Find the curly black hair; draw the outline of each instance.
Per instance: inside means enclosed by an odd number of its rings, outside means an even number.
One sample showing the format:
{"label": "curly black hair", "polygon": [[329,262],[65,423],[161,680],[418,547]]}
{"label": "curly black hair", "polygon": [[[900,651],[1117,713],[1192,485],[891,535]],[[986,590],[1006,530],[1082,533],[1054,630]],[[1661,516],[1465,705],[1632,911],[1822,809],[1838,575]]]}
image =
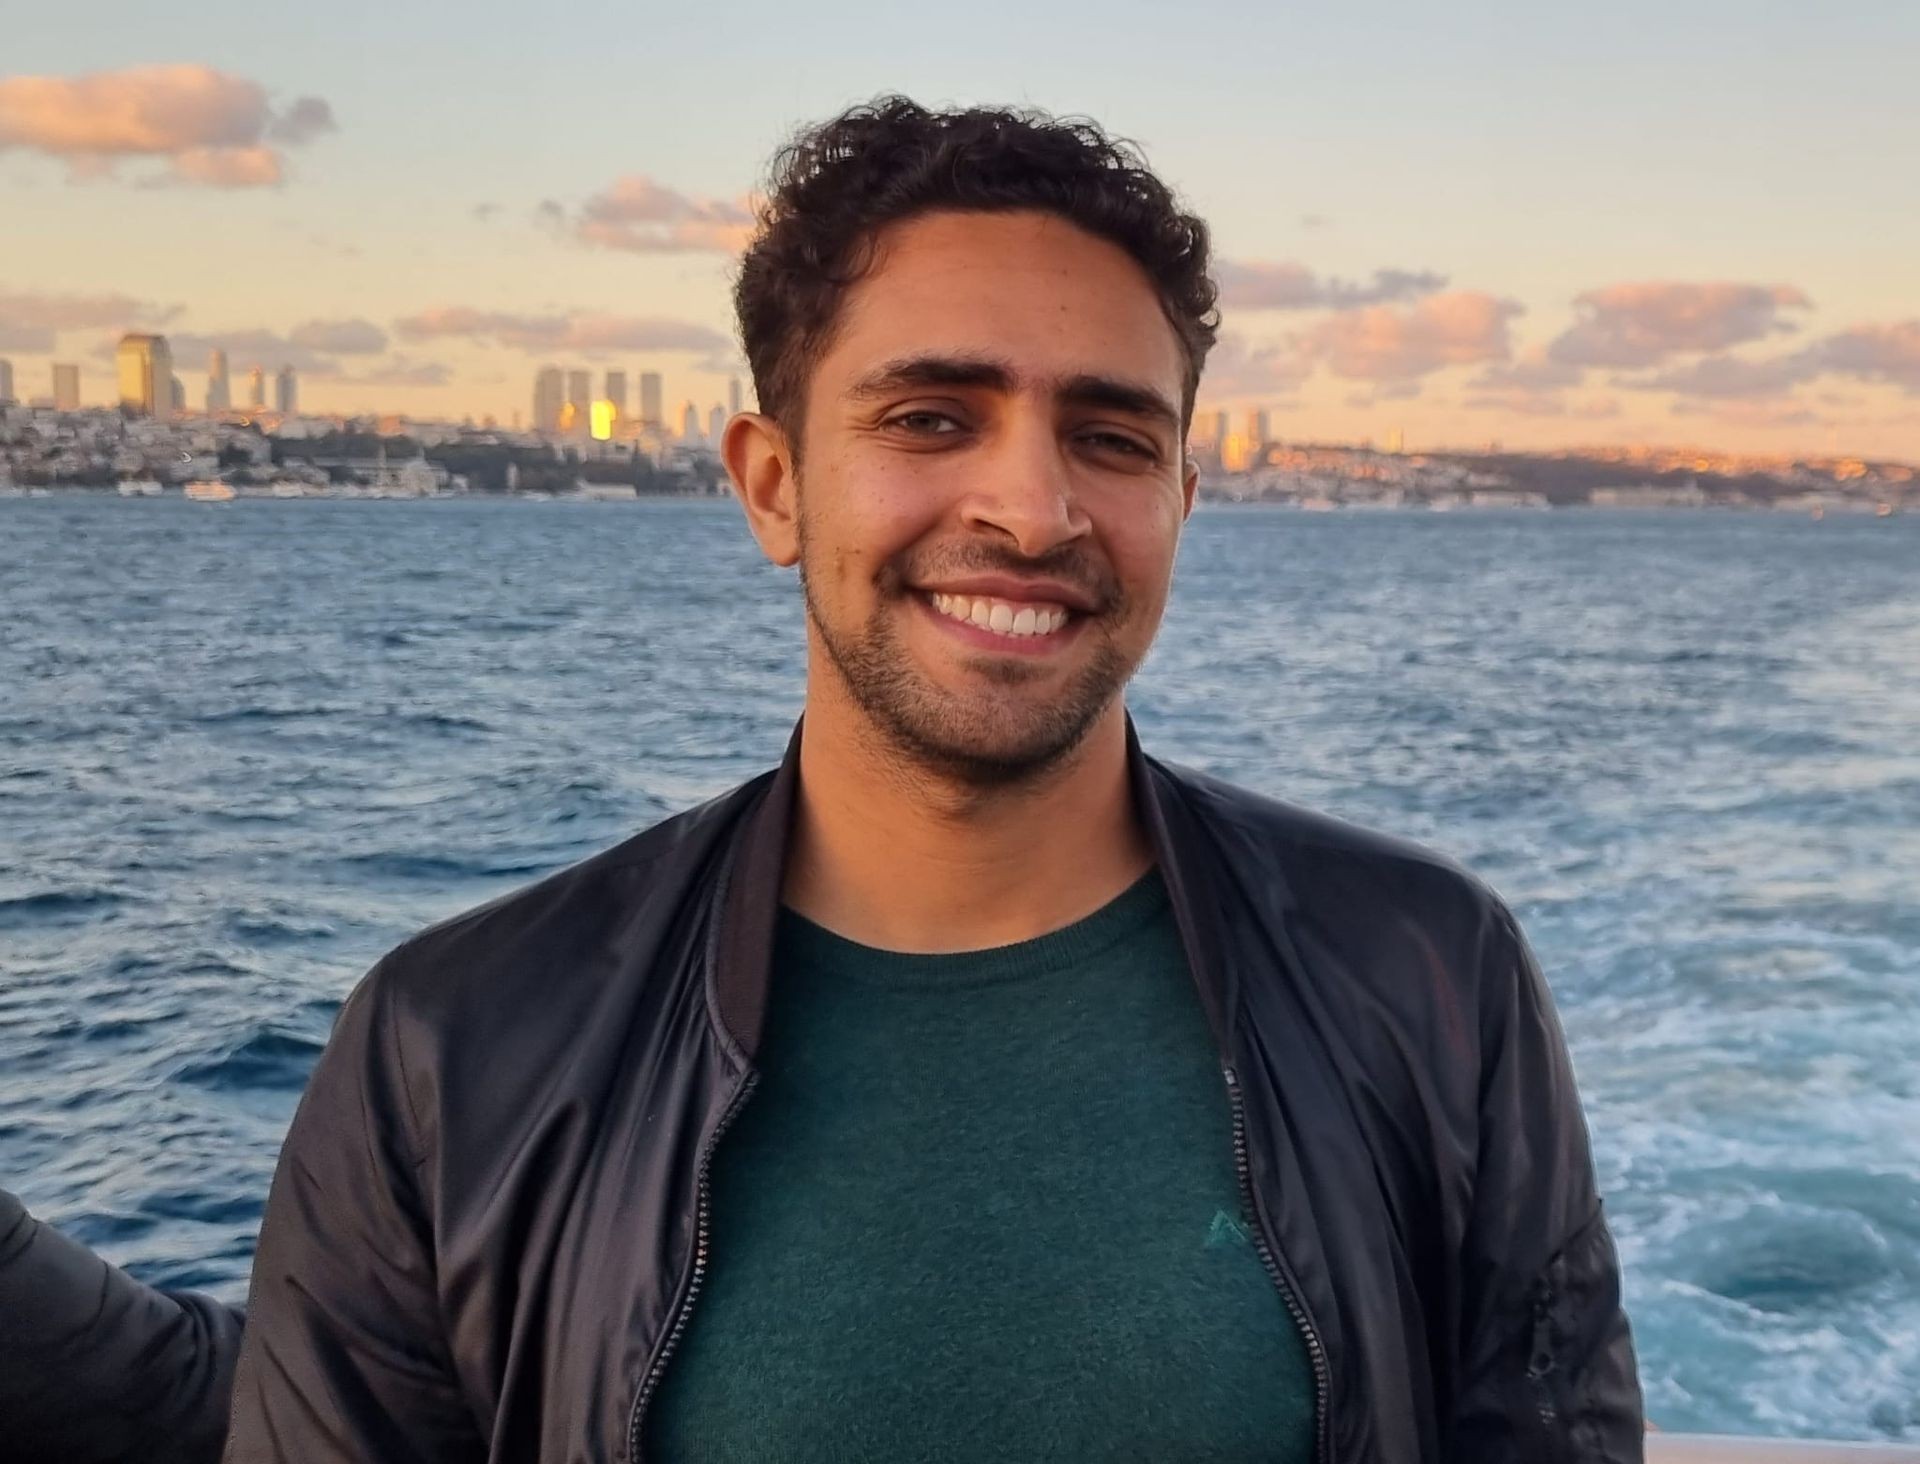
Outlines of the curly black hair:
{"label": "curly black hair", "polygon": [[1057,118],[1036,109],[969,108],[934,112],[901,95],[884,95],[799,132],[774,158],[754,237],[743,255],[733,293],[738,324],[762,411],[780,421],[797,452],[808,379],[830,342],[842,296],[872,264],[877,235],[888,224],[936,210],[985,211],[1037,210],[1055,214],[1127,251],[1152,280],[1186,357],[1181,419],[1188,425],[1201,372],[1218,330],[1217,288],[1209,273],[1209,232],[1203,220],[1182,210],[1172,190],[1150,171],[1135,147],[1084,118]]}

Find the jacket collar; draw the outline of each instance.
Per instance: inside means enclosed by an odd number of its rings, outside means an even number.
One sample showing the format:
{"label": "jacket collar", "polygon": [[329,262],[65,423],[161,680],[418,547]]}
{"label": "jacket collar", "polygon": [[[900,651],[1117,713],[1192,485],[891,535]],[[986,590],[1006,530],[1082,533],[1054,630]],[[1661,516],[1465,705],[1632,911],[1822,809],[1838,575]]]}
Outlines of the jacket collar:
{"label": "jacket collar", "polygon": [[[773,945],[798,780],[802,724],[797,722],[781,764],[747,813],[719,894],[720,917],[711,966],[713,1007],[725,1034],[748,1064],[754,1060],[762,1033],[772,970]],[[1126,752],[1131,790],[1169,896],[1187,960],[1223,1061],[1232,1057],[1231,1016],[1237,1005],[1236,979],[1221,959],[1222,881],[1205,877],[1208,829],[1178,774],[1144,753],[1130,714],[1126,717]]]}

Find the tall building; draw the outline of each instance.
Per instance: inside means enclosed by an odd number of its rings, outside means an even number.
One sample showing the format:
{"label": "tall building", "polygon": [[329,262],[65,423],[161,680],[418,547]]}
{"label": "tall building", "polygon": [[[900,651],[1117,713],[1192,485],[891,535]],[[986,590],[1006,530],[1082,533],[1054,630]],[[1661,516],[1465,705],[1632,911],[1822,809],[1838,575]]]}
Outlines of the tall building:
{"label": "tall building", "polygon": [[284,365],[277,374],[276,381],[275,401],[276,409],[281,415],[294,415],[297,411],[297,381],[294,369],[291,365]]}
{"label": "tall building", "polygon": [[564,377],[561,369],[556,366],[545,366],[536,373],[534,392],[532,424],[535,431],[552,433],[560,430],[565,403]]}
{"label": "tall building", "polygon": [[1246,420],[1246,435],[1254,451],[1258,450],[1271,440],[1270,429],[1270,413],[1264,409],[1255,409],[1248,412]]}
{"label": "tall building", "polygon": [[62,411],[78,411],[80,404],[79,368],[77,364],[55,363],[52,367],[52,383],[55,408]]}
{"label": "tall building", "polygon": [[0,404],[12,403],[15,399],[12,364],[8,360],[0,359]]}
{"label": "tall building", "polygon": [[742,409],[742,398],[741,385],[738,377],[729,377],[728,388],[728,412],[730,416],[739,414]]}
{"label": "tall building", "polygon": [[679,437],[684,442],[692,443],[700,440],[700,430],[698,410],[694,402],[688,399],[683,405],[680,415],[680,426]]}
{"label": "tall building", "polygon": [[658,429],[665,426],[663,408],[662,383],[661,374],[654,372],[642,372],[639,377],[639,418],[644,425]]}
{"label": "tall building", "polygon": [[187,409],[187,396],[185,387],[180,378],[175,374],[169,378],[169,398],[170,410],[175,414],[184,414]]}
{"label": "tall building", "polygon": [[613,405],[616,423],[626,418],[629,411],[627,373],[620,370],[608,370],[605,375],[605,399]]}
{"label": "tall building", "polygon": [[720,404],[714,404],[710,410],[708,417],[708,443],[717,450],[721,444],[728,415]]}
{"label": "tall building", "polygon": [[209,356],[206,396],[206,409],[209,415],[223,413],[231,409],[231,389],[227,356],[223,350],[213,349]]}
{"label": "tall building", "polygon": [[591,420],[592,399],[590,372],[583,370],[570,370],[567,374],[566,413],[563,425],[564,430],[582,435],[588,432]]}
{"label": "tall building", "polygon": [[256,363],[251,369],[249,375],[249,407],[258,410],[264,410],[266,403],[265,373],[262,367]]}
{"label": "tall building", "polygon": [[122,338],[115,352],[121,408],[149,416],[168,416],[172,410],[172,359],[166,340],[163,336],[141,333],[127,333]]}

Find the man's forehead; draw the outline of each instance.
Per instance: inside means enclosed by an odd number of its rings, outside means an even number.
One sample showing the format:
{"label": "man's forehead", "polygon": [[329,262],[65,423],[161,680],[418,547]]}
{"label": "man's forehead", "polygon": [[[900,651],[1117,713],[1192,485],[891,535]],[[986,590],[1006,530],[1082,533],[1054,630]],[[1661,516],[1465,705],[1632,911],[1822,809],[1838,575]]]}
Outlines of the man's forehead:
{"label": "man's forehead", "polygon": [[831,356],[838,356],[843,379],[859,380],[907,359],[997,363],[1024,383],[1112,374],[1162,385],[1179,382],[1183,368],[1178,338],[1147,272],[1120,247],[1055,216],[1031,213],[985,214],[940,213],[895,224],[879,238],[870,266],[843,297]]}

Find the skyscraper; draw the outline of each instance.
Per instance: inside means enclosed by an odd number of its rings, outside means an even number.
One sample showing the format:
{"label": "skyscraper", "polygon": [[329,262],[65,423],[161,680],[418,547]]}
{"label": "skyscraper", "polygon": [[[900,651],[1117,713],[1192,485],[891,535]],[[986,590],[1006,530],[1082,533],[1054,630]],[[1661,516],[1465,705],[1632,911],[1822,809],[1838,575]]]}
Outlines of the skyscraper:
{"label": "skyscraper", "polygon": [[567,374],[566,410],[564,429],[579,435],[586,435],[590,427],[592,400],[590,372],[585,370],[569,370]]}
{"label": "skyscraper", "polygon": [[12,403],[15,399],[12,364],[8,360],[0,359],[0,404]]}
{"label": "skyscraper", "polygon": [[256,363],[251,369],[249,375],[249,406],[256,410],[264,410],[266,403],[265,375],[262,367]]}
{"label": "skyscraper", "polygon": [[1265,409],[1253,409],[1248,412],[1246,420],[1246,435],[1250,442],[1252,448],[1256,451],[1270,441],[1270,415]]}
{"label": "skyscraper", "polygon": [[168,378],[170,410],[175,414],[185,414],[187,407],[187,398],[185,386],[176,374]]}
{"label": "skyscraper", "polygon": [[662,377],[657,372],[642,372],[639,377],[639,391],[640,397],[639,416],[643,425],[658,429],[665,425],[663,410]]}
{"label": "skyscraper", "polygon": [[680,437],[683,442],[693,443],[700,441],[700,431],[698,410],[694,402],[688,399],[683,405],[680,415]]}
{"label": "skyscraper", "polygon": [[55,363],[52,367],[52,383],[55,408],[62,411],[78,411],[80,404],[79,368],[77,364]]}
{"label": "skyscraper", "polygon": [[163,336],[140,333],[128,333],[122,337],[116,351],[120,406],[127,410],[150,416],[169,416],[172,411],[172,359],[166,340]]}
{"label": "skyscraper", "polygon": [[559,431],[565,403],[563,372],[556,366],[545,366],[537,372],[535,381],[532,424],[535,431],[552,433]]}
{"label": "skyscraper", "polygon": [[739,377],[729,377],[728,388],[728,410],[729,416],[739,414],[742,409],[742,395]]}
{"label": "skyscraper", "polygon": [[612,404],[617,422],[626,418],[629,411],[627,374],[620,370],[608,370],[605,376],[605,399]]}
{"label": "skyscraper", "polygon": [[206,395],[206,409],[209,414],[216,414],[228,411],[231,406],[231,391],[227,355],[223,350],[213,349],[209,354],[208,377]]}
{"label": "skyscraper", "polygon": [[294,415],[297,411],[297,382],[294,368],[290,365],[283,365],[276,377],[276,410],[283,415]]}
{"label": "skyscraper", "polygon": [[716,449],[720,446],[728,416],[722,406],[716,403],[710,410],[708,418],[708,444]]}

